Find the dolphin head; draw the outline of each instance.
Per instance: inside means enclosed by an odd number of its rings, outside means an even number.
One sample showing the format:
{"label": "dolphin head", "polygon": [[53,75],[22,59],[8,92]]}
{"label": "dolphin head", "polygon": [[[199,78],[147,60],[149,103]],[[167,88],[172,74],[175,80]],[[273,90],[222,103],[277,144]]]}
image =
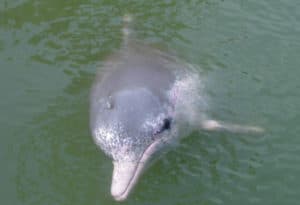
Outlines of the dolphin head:
{"label": "dolphin head", "polygon": [[112,176],[111,193],[115,200],[121,201],[126,199],[133,188],[145,167],[159,149],[165,145],[171,134],[171,130],[173,121],[171,113],[172,108],[166,100],[162,99],[149,89],[141,87],[127,89],[119,90],[111,95],[95,100],[91,112],[91,125],[92,133],[95,143],[109,156],[113,159],[113,164],[114,168]]}

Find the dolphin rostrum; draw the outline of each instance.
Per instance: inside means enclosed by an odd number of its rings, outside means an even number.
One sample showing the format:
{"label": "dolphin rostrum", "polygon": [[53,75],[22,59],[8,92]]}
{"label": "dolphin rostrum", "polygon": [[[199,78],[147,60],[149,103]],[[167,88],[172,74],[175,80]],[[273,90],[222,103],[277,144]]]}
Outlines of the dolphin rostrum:
{"label": "dolphin rostrum", "polygon": [[113,161],[113,170],[111,188],[111,193],[115,200],[120,201],[125,200],[137,182],[139,177],[158,151],[178,137],[186,135],[188,130],[197,129],[242,132],[259,132],[263,130],[258,127],[244,126],[220,122],[215,120],[207,119],[205,115],[205,98],[201,93],[202,87],[198,72],[190,65],[169,54],[153,48],[130,38],[128,26],[131,17],[126,16],[123,30],[124,40],[122,48],[106,60],[93,85],[90,97],[90,125],[93,138],[95,142]]}

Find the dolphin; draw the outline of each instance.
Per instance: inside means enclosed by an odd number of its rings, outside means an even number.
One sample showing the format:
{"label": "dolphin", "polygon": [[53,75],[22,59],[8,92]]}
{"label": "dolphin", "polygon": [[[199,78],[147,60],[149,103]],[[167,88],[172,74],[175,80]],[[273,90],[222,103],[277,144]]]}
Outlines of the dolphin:
{"label": "dolphin", "polygon": [[173,141],[188,134],[188,130],[199,129],[211,131],[258,132],[262,131],[260,127],[244,126],[221,122],[207,118],[205,114],[206,106],[205,98],[201,93],[202,87],[198,72],[189,64],[168,53],[151,47],[140,41],[130,38],[128,25],[131,20],[130,16],[124,17],[123,44],[120,50],[107,58],[97,75],[90,94],[90,127],[94,142],[113,160],[113,169],[111,187],[111,194],[116,201],[123,201],[128,197],[142,173],[159,152]]}

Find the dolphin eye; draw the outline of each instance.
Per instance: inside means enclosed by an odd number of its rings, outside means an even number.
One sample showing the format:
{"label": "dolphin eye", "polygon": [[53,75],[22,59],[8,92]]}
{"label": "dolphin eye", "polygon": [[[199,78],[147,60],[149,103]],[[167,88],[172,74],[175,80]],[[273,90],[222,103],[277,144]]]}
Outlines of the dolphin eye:
{"label": "dolphin eye", "polygon": [[167,118],[163,120],[163,125],[161,129],[162,131],[167,130],[169,130],[171,126],[171,119]]}
{"label": "dolphin eye", "polygon": [[165,118],[163,121],[162,126],[160,128],[155,134],[159,134],[166,130],[169,130],[171,127],[171,119],[169,118]]}

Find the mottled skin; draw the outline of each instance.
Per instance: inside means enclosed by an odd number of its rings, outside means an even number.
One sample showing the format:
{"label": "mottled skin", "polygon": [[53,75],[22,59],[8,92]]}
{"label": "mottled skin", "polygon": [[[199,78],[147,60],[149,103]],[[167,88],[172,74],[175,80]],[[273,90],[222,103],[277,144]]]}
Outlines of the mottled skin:
{"label": "mottled skin", "polygon": [[[99,128],[111,128],[119,133],[123,132],[119,139],[124,145],[143,150],[142,146],[147,146],[159,133],[164,124],[164,121],[172,119],[172,110],[175,107],[169,97],[170,91],[175,80],[175,76],[170,67],[163,61],[167,60],[158,53],[151,52],[140,45],[135,43],[121,50],[111,59],[105,64],[104,69],[97,78],[93,87],[91,94],[91,128],[95,137]],[[107,146],[107,142],[100,144],[100,145],[108,155],[112,155],[111,151],[112,145]],[[116,156],[112,156],[116,161],[121,160]],[[111,139],[112,143],[116,141],[116,137]],[[121,148],[118,141],[117,149]],[[137,155],[135,150],[132,155]],[[100,139],[96,136],[96,142]],[[128,156],[119,156],[121,158]]]}
{"label": "mottled skin", "polygon": [[114,163],[114,173],[112,187],[112,194],[117,200],[121,200],[127,197],[126,191],[132,180],[132,176],[136,175],[136,170],[140,164],[150,160],[151,156],[145,157],[146,155],[158,149],[158,145],[168,141],[172,137],[172,133],[171,129],[174,123],[174,114],[175,102],[172,98],[172,89],[176,80],[175,75],[175,71],[178,67],[175,58],[148,47],[135,41],[132,41],[128,44],[112,57],[108,59],[97,77],[91,93],[90,122],[92,133],[96,144],[100,146],[103,151],[113,159]]}
{"label": "mottled skin", "polygon": [[112,178],[111,193],[116,200],[120,201],[126,199],[136,183],[139,177],[149,162],[157,152],[172,140],[184,135],[182,131],[186,131],[189,124],[194,128],[212,131],[251,132],[261,132],[262,128],[231,124],[207,119],[205,113],[205,101],[204,94],[198,89],[201,82],[197,72],[192,71],[189,65],[166,53],[152,48],[140,42],[128,39],[128,31],[125,27],[124,34],[124,46],[117,52],[108,58],[99,72],[91,91],[90,102],[90,127],[95,142],[113,161],[114,169]]}

